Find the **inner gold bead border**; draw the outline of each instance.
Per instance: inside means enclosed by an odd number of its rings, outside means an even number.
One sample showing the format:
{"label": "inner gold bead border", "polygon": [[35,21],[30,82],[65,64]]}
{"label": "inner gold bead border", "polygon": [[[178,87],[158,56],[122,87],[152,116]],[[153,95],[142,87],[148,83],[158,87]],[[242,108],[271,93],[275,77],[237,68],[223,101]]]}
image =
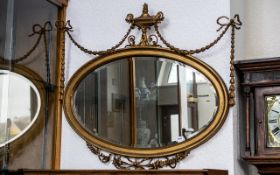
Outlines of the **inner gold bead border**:
{"label": "inner gold bead border", "polygon": [[[229,107],[228,91],[222,79],[216,71],[204,62],[190,55],[181,55],[169,49],[154,47],[135,47],[131,48],[120,49],[108,54],[99,56],[91,60],[78,69],[72,76],[66,87],[64,97],[64,109],[65,115],[72,128],[74,129],[76,133],[89,143],[105,151],[116,154],[138,158],[147,158],[167,156],[182,152],[191,150],[209,140],[222,126],[227,116]],[[210,80],[217,94],[218,108],[215,115],[209,125],[196,135],[193,137],[185,141],[175,145],[158,148],[148,148],[150,149],[140,148],[126,147],[114,144],[96,137],[85,129],[76,118],[74,108],[74,104],[73,100],[74,94],[80,82],[91,72],[99,67],[111,62],[130,57],[135,57],[137,56],[153,56],[165,58],[177,61],[185,64],[199,71]]]}

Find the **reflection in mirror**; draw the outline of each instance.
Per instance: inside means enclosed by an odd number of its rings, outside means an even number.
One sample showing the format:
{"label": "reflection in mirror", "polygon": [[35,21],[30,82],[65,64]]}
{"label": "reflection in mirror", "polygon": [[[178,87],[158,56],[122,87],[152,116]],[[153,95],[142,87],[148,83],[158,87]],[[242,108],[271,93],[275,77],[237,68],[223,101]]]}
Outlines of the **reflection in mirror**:
{"label": "reflection in mirror", "polygon": [[[146,57],[139,57],[125,58],[102,66],[89,73],[80,83],[76,90],[74,100],[74,105],[76,112],[76,117],[87,131],[101,139],[123,146],[130,146],[140,148],[157,148],[172,145],[183,141],[192,137],[208,126],[216,112],[217,108],[217,101],[216,92],[213,86],[206,76],[189,66],[179,62],[170,59],[144,56]],[[131,109],[132,104],[135,104],[135,109]]]}
{"label": "reflection in mirror", "polygon": [[135,57],[135,63],[136,95],[137,116],[137,142],[136,146],[144,148],[151,147],[159,147],[171,145],[185,140],[195,135],[197,131],[205,127],[215,114],[217,106],[215,91],[211,83],[205,76],[189,66],[183,64],[178,62],[167,59],[151,57]]}
{"label": "reflection in mirror", "polygon": [[128,79],[129,64],[128,60],[124,59],[101,67],[88,74],[81,82],[76,90],[74,102],[76,110],[77,117],[80,123],[86,128],[88,132],[108,141],[114,143],[122,145],[131,145],[131,140],[130,136],[131,130],[130,116],[129,85],[129,77]]}
{"label": "reflection in mirror", "polygon": [[39,111],[41,106],[41,102],[39,93],[37,89],[31,81],[24,77],[16,73],[11,72],[6,70],[0,70],[0,146],[4,146],[5,144],[14,140],[22,135],[26,131],[27,131],[36,120],[39,114]]}

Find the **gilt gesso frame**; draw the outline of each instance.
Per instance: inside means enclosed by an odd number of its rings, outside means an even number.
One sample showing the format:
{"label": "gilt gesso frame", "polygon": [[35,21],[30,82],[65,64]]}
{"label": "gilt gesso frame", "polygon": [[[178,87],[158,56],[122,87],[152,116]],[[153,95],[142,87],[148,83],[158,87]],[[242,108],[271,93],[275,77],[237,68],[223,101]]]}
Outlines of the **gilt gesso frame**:
{"label": "gilt gesso frame", "polygon": [[[179,153],[189,151],[200,145],[210,139],[219,129],[223,124],[227,116],[229,105],[228,91],[223,81],[213,68],[202,61],[190,55],[183,55],[169,49],[150,46],[144,47],[139,47],[127,48],[116,50],[113,52],[102,55],[95,58],[85,64],[76,71],[68,82],[64,96],[64,110],[68,121],[72,127],[77,133],[80,136],[87,142],[105,151],[119,155],[137,158],[149,158],[166,156],[170,156]],[[178,144],[171,146],[167,146],[159,148],[137,148],[121,146],[106,141],[96,137],[84,128],[75,117],[75,113],[73,100],[74,94],[80,82],[91,72],[101,66],[125,58],[134,57],[137,56],[153,56],[165,58],[180,62],[193,68],[202,73],[212,84],[217,94],[218,108],[215,115],[207,127],[201,130],[197,135]],[[134,110],[134,104],[131,105],[131,110]]]}

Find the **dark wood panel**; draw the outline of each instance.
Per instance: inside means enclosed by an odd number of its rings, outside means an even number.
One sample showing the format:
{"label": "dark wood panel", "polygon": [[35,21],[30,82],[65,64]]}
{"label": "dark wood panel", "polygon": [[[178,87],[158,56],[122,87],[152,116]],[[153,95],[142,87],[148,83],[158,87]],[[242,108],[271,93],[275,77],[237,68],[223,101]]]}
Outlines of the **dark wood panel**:
{"label": "dark wood panel", "polygon": [[170,175],[174,174],[185,175],[228,175],[228,171],[226,170],[222,170],[207,169],[203,170],[26,170],[8,171],[7,173],[10,175],[54,175],[52,174],[59,175],[132,175],[130,174],[137,175]]}
{"label": "dark wood panel", "polygon": [[280,68],[280,57],[275,57],[273,58],[269,58],[257,59],[243,60],[239,60],[235,62],[235,67],[236,67],[240,70],[244,72],[247,71],[266,71],[279,70]]}
{"label": "dark wood panel", "polygon": [[278,157],[265,157],[261,156],[263,157],[244,157],[243,159],[255,165],[258,169],[259,174],[264,175],[279,175],[280,169],[280,158]]}

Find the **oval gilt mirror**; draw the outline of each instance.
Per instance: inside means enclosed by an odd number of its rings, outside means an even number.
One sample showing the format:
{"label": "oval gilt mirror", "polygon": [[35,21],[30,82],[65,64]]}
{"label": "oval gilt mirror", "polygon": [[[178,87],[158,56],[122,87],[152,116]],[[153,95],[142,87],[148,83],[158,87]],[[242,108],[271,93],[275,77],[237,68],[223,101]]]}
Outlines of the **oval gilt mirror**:
{"label": "oval gilt mirror", "polygon": [[141,47],[128,49],[119,50],[108,55],[99,57],[89,62],[83,66],[73,75],[68,84],[65,94],[65,109],[66,115],[72,126],[77,132],[81,136],[88,142],[96,146],[117,154],[138,157],[156,157],[159,155],[169,155],[194,148],[209,139],[221,126],[226,116],[228,108],[228,96],[226,88],[222,80],[213,69],[206,64],[191,56],[183,56],[166,49]]}
{"label": "oval gilt mirror", "polygon": [[22,74],[30,75],[22,69],[14,68],[20,73],[12,72],[8,70],[0,69],[0,148],[9,143],[19,138],[27,132],[33,125],[38,119],[41,107],[41,96],[37,85],[34,84],[33,80],[27,79],[35,76],[27,77]]}

